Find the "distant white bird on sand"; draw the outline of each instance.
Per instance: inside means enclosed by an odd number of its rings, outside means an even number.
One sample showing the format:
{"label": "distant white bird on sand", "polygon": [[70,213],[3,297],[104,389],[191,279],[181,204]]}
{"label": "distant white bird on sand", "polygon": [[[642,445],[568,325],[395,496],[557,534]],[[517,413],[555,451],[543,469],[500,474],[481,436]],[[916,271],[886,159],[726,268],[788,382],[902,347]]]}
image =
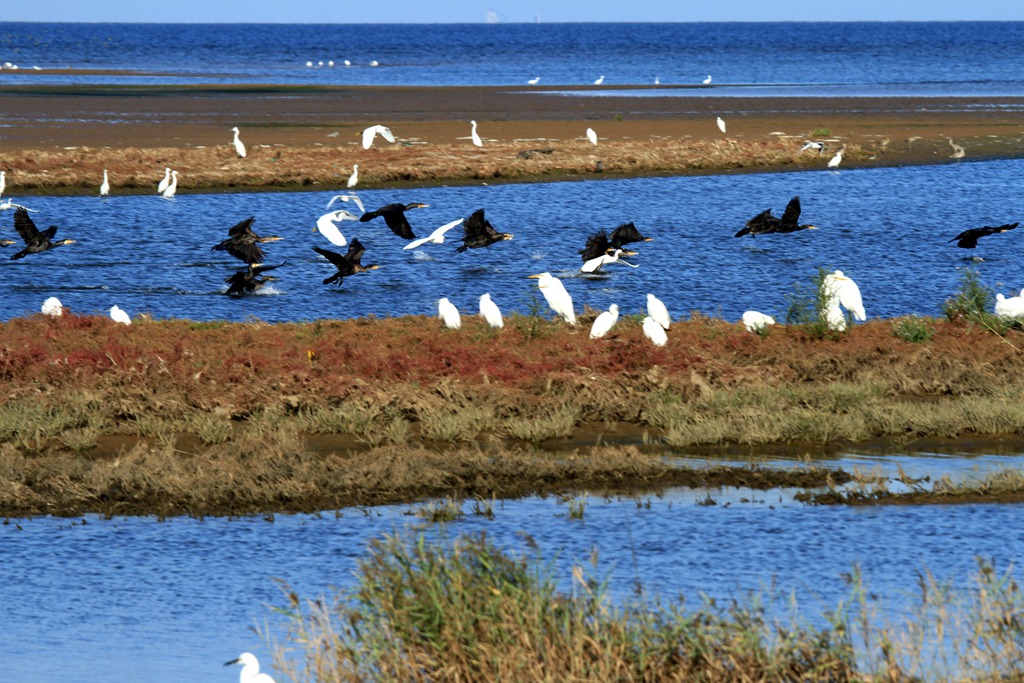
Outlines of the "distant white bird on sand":
{"label": "distant white bird on sand", "polygon": [[55,317],[63,315],[63,308],[62,304],[58,298],[51,296],[44,301],[41,307],[42,314]]}
{"label": "distant white bird on sand", "polygon": [[171,182],[171,175],[172,171],[170,167],[165,167],[165,174],[163,178],[158,185],[157,190],[161,195]]}
{"label": "distant white bird on sand", "polygon": [[643,334],[657,346],[665,346],[667,343],[667,335],[664,328],[656,321],[652,317],[648,316],[642,319],[642,326]]}
{"label": "distant white bird on sand", "polygon": [[108,171],[104,168],[103,175],[103,181],[100,186],[99,191],[100,196],[108,196],[110,189],[110,184],[108,178]]}
{"label": "distant white bird on sand", "polygon": [[548,271],[540,274],[528,276],[534,279],[538,279],[538,286],[545,299],[553,311],[571,325],[577,325],[571,297],[559,279],[553,276]]}
{"label": "distant white bird on sand", "polygon": [[471,136],[472,144],[478,147],[482,147],[483,145],[482,141],[477,131],[477,123],[475,120],[471,120]]}
{"label": "distant white bird on sand", "polygon": [[360,212],[365,213],[365,208],[360,198],[354,194],[334,195],[325,207],[329,210],[335,201],[349,202],[353,202],[359,210]]}
{"label": "distant white bird on sand", "polygon": [[358,183],[359,179],[358,168],[358,164],[354,164],[352,173],[348,179],[347,184],[347,188],[354,188]]}
{"label": "distant white bird on sand", "polygon": [[595,147],[598,143],[598,137],[596,133],[593,129],[588,127],[586,131],[586,137]]}
{"label": "distant white bird on sand", "polygon": [[667,308],[663,302],[653,294],[647,293],[647,308],[648,316],[652,318],[666,330],[670,328],[671,319]]}
{"label": "distant white bird on sand", "polygon": [[594,85],[602,85],[604,81],[604,75],[601,75],[599,78],[594,81]]}
{"label": "distant white bird on sand", "polygon": [[403,250],[410,250],[415,249],[427,243],[440,244],[444,243],[445,239],[444,234],[451,229],[463,223],[464,219],[460,219],[453,221],[441,226],[425,237],[414,240],[403,247]]}
{"label": "distant white bird on sand", "polygon": [[111,319],[116,322],[127,325],[131,325],[132,323],[131,319],[127,313],[116,305],[114,305],[109,310]]}
{"label": "distant white bird on sand", "polygon": [[165,199],[173,199],[175,195],[178,182],[178,171],[174,169],[171,173],[171,181],[162,193],[162,197]]}
{"label": "distant white bird on sand", "polygon": [[842,146],[830,160],[827,165],[828,168],[833,169],[838,168],[842,161],[843,156],[846,145]]}
{"label": "distant white bird on sand", "polygon": [[705,79],[703,79],[702,83],[706,85],[711,84],[712,82],[712,77],[711,75],[707,75]]}
{"label": "distant white bird on sand", "polygon": [[395,137],[387,126],[380,125],[373,125],[363,130],[362,135],[362,148],[369,149],[372,145],[376,135],[379,135],[389,142],[394,143]]}
{"label": "distant white bird on sand", "polygon": [[726,133],[726,124],[724,120],[720,117],[716,117],[716,122],[717,126],[722,133]]}
{"label": "distant white bird on sand", "polygon": [[747,331],[754,332],[759,332],[769,325],[774,325],[776,322],[773,317],[750,309],[742,314],[742,321]]}
{"label": "distant white bird on sand", "polygon": [[258,660],[252,653],[244,652],[236,659],[225,663],[225,666],[238,664],[242,666],[239,679],[240,683],[275,683],[274,679],[266,673],[261,673]]}
{"label": "distant white bird on sand", "polygon": [[480,316],[484,318],[488,325],[493,328],[503,328],[503,319],[500,310],[491,298],[489,293],[486,293],[480,297],[479,304]]}
{"label": "distant white bird on sand", "polygon": [[246,158],[246,148],[239,137],[239,131],[238,127],[233,127],[232,130],[234,136],[232,143],[237,154],[241,158]]}
{"label": "distant white bird on sand", "polygon": [[822,285],[826,298],[826,321],[830,329],[838,331],[846,330],[846,318],[840,307],[849,311],[856,320],[861,321],[866,320],[866,314],[863,304],[860,290],[856,283],[839,270],[825,276]]}
{"label": "distant white bird on sand", "polygon": [[459,329],[461,326],[461,318],[458,309],[450,302],[448,298],[444,297],[438,301],[438,313],[439,317],[444,323],[447,328],[452,329]]}
{"label": "distant white bird on sand", "polygon": [[335,223],[347,220],[358,221],[358,217],[351,213],[345,210],[337,210],[322,215],[317,221],[314,231],[318,231],[322,234],[333,244],[337,246],[346,246],[348,242]]}
{"label": "distant white bird on sand", "polygon": [[535,85],[539,83],[540,77],[536,77],[531,79],[530,78],[527,82],[531,85]]}
{"label": "distant white bird on sand", "polygon": [[597,316],[592,325],[589,336],[592,339],[604,337],[608,333],[618,320],[619,310],[617,304],[611,304],[608,310],[603,312]]}

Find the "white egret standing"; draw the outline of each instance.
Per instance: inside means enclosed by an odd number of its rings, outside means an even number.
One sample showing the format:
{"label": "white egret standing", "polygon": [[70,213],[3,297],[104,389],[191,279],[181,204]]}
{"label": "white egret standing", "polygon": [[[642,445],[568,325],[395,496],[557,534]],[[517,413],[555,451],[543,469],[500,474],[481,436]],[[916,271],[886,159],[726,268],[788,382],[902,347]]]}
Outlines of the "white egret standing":
{"label": "white egret standing", "polygon": [[716,117],[716,122],[717,126],[722,133],[726,133],[726,124],[724,120],[720,117]]}
{"label": "white egret standing", "polygon": [[648,316],[653,319],[665,329],[669,329],[671,320],[668,310],[664,303],[653,294],[647,293],[647,308]]}
{"label": "white egret standing", "polygon": [[826,321],[830,329],[841,331],[846,329],[846,321],[840,306],[850,312],[856,320],[862,321],[866,320],[866,314],[863,304],[860,290],[856,283],[839,270],[825,276],[822,285],[827,300]]}
{"label": "white egret standing", "polygon": [[619,313],[619,309],[617,304],[611,304],[608,310],[603,312],[594,320],[589,335],[591,339],[601,338],[607,334],[617,321]]}
{"label": "white egret standing", "polygon": [[170,184],[172,171],[170,167],[165,167],[165,174],[163,178],[158,185],[157,190],[158,193],[162,194],[169,184]]}
{"label": "white egret standing", "polygon": [[63,311],[63,307],[62,304],[58,298],[51,296],[45,300],[41,307],[41,312],[45,315],[57,317],[62,315]]}
{"label": "white egret standing", "polygon": [[642,320],[642,326],[643,334],[657,346],[665,346],[667,343],[667,335],[664,328],[656,321],[652,317],[648,316]]}
{"label": "white egret standing", "polygon": [[472,144],[478,147],[482,147],[483,145],[482,140],[478,134],[477,129],[477,123],[475,120],[471,120],[471,136]]}
{"label": "white egret standing", "polygon": [[240,674],[240,683],[275,683],[273,678],[267,674],[260,672],[260,666],[257,658],[249,652],[244,652],[236,659],[225,663],[225,666],[240,664],[242,667]]}
{"label": "white egret standing", "polygon": [[572,325],[576,325],[576,319],[572,299],[559,279],[553,276],[548,272],[529,276],[529,278],[538,279],[538,287],[553,311]]}
{"label": "white egret standing", "polygon": [[127,325],[131,325],[132,323],[130,316],[122,309],[120,309],[116,304],[109,309],[111,319],[116,322]]}
{"label": "white egret standing", "polygon": [[447,328],[452,329],[459,329],[461,326],[461,318],[458,309],[450,302],[448,298],[444,297],[438,301],[438,311],[439,317],[444,323]]}
{"label": "white egret standing", "polygon": [[178,182],[178,170],[171,171],[171,181],[162,193],[162,197],[165,199],[173,199],[175,195]]}
{"label": "white egret standing", "polygon": [[445,233],[451,229],[463,223],[464,219],[460,219],[453,221],[439,227],[426,237],[414,240],[403,247],[403,250],[411,250],[419,247],[426,243],[441,244],[445,241]]}
{"label": "white egret standing", "polygon": [[596,133],[593,129],[588,127],[586,131],[586,137],[595,147],[598,143],[598,137]]}
{"label": "white egret standing", "polygon": [[759,332],[769,325],[774,325],[776,322],[773,317],[750,309],[742,314],[742,321],[746,329],[751,332]]}
{"label": "white egret standing", "polygon": [[615,249],[612,254],[605,254],[586,261],[581,268],[581,272],[586,273],[594,273],[599,271],[604,266],[613,263],[618,262],[637,269],[638,265],[632,264],[620,259],[620,255],[623,253],[623,249]]}
{"label": "white egret standing", "polygon": [[1002,318],[1024,318],[1024,296],[1019,296],[1006,297],[1001,293],[996,294],[996,301],[994,311],[995,315]]}
{"label": "white egret standing", "polygon": [[491,328],[503,328],[503,319],[500,310],[491,298],[489,293],[486,293],[480,297],[479,303],[480,315],[487,323]]}
{"label": "white egret standing", "polygon": [[599,78],[594,81],[594,85],[602,85],[604,81],[604,75],[602,74]]}
{"label": "white egret standing", "polygon": [[329,210],[335,201],[352,202],[357,206],[360,212],[365,213],[365,208],[360,198],[354,194],[346,194],[342,195],[335,195],[328,203],[326,207]]}
{"label": "white egret standing", "polygon": [[349,189],[354,188],[357,184],[359,179],[358,168],[358,164],[353,164],[353,171],[349,178],[348,177],[347,186]]}
{"label": "white egret standing", "polygon": [[712,76],[711,75],[707,75],[705,79],[703,79],[702,83],[706,85],[707,85],[711,84],[712,80]]}
{"label": "white egret standing", "polygon": [[381,125],[373,125],[363,130],[362,135],[362,145],[364,149],[369,149],[372,145],[376,135],[379,134],[389,142],[394,143],[395,137],[388,127]]}
{"label": "white egret standing", "polygon": [[338,210],[322,215],[317,221],[316,227],[312,230],[318,231],[322,234],[333,244],[337,246],[346,246],[348,242],[335,223],[347,220],[357,221],[358,217],[351,213],[345,210]]}
{"label": "white egret standing", "polygon": [[246,150],[245,146],[242,142],[239,137],[239,131],[238,127],[234,127],[231,129],[234,135],[233,140],[233,145],[235,150],[237,154],[240,158],[246,158]]}
{"label": "white egret standing", "polygon": [[1,198],[6,187],[6,175],[5,171],[0,171],[0,196]]}
{"label": "white egret standing", "polygon": [[100,186],[99,191],[100,196],[109,196],[110,186],[108,178],[108,171],[104,168],[103,175],[103,181]]}
{"label": "white egret standing", "polygon": [[842,146],[830,160],[827,165],[828,168],[833,169],[838,168],[842,161],[843,155],[846,146]]}

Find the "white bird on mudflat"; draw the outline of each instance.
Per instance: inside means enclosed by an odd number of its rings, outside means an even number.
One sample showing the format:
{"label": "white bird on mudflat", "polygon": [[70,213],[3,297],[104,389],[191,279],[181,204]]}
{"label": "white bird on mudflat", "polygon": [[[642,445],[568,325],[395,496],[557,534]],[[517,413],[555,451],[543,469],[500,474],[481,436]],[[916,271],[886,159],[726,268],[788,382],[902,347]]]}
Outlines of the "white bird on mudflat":
{"label": "white bird on mudflat", "polygon": [[438,301],[438,313],[439,317],[444,323],[447,328],[452,329],[459,329],[461,326],[461,318],[458,309],[450,302],[448,298],[444,297]]}
{"label": "white bird on mudflat", "polygon": [[30,212],[38,212],[38,210],[28,208],[20,204],[14,202],[12,198],[8,198],[7,201],[0,201],[0,213],[6,210],[13,209],[23,209]]}
{"label": "white bird on mudflat", "polygon": [[480,297],[479,304],[480,316],[484,318],[488,325],[493,328],[503,328],[503,319],[500,310],[491,298],[489,293],[486,293]]}
{"label": "white bird on mudflat", "polygon": [[963,158],[965,155],[965,151],[963,147],[954,143],[952,138],[947,138],[949,143],[954,151],[950,156],[950,158],[957,159]]}
{"label": "white bird on mudflat", "polygon": [[175,195],[178,182],[178,171],[175,170],[171,172],[171,181],[163,191],[161,196],[165,199],[173,199]]}
{"label": "white bird on mudflat", "polygon": [[238,127],[234,127],[231,129],[234,135],[232,143],[237,154],[241,158],[246,158],[246,150],[245,146],[242,142],[239,137],[239,131]]}
{"label": "white bird on mudflat", "polygon": [[769,325],[774,325],[776,322],[773,317],[750,309],[742,314],[742,321],[747,331],[754,332],[759,332]]}
{"label": "white bird on mudflat", "polygon": [[604,75],[601,75],[599,78],[594,81],[594,85],[602,85],[604,81]]}
{"label": "white bird on mudflat", "polygon": [[359,179],[358,168],[358,164],[354,164],[352,173],[348,179],[347,184],[347,188],[354,188],[357,184]]}
{"label": "white bird on mudflat", "polygon": [[527,82],[531,85],[535,85],[539,83],[540,77],[536,77],[531,79],[530,78]]}
{"label": "white bird on mudflat", "polygon": [[834,272],[826,275],[822,283],[827,302],[826,321],[830,329],[838,331],[846,330],[846,319],[840,307],[850,312],[856,320],[862,321],[866,320],[866,314],[863,304],[860,290],[856,283],[839,270],[835,270]]}
{"label": "white bird on mudflat", "polygon": [[352,202],[356,205],[360,212],[365,213],[365,208],[360,198],[354,194],[345,194],[341,195],[334,195],[328,203],[326,207],[329,210],[335,201]]}
{"label": "white bird on mudflat", "polygon": [[617,304],[611,304],[608,310],[601,313],[593,322],[589,335],[591,339],[601,338],[607,334],[616,323],[619,315],[619,309]]}
{"label": "white bird on mudflat", "polygon": [[388,127],[381,125],[373,125],[363,130],[362,135],[362,148],[369,149],[372,145],[376,136],[379,135],[389,142],[394,143],[395,137]]}
{"label": "white bird on mudflat", "polygon": [[559,279],[553,276],[549,272],[528,276],[528,278],[538,279],[538,286],[545,299],[553,311],[571,325],[577,325],[571,297]]}
{"label": "white bird on mudflat", "polygon": [[702,83],[706,85],[711,84],[712,82],[712,77],[711,75],[707,75],[705,79],[703,79]]}
{"label": "white bird on mudflat", "polygon": [[172,171],[170,167],[165,167],[165,174],[163,178],[158,185],[157,190],[158,193],[162,194],[169,184],[170,184]]}
{"label": "white bird on mudflat", "polygon": [[347,220],[358,221],[358,217],[351,213],[345,210],[337,210],[325,214],[318,218],[316,226],[313,230],[318,231],[322,234],[333,244],[340,247],[349,244],[335,223]]}
{"label": "white bird on mudflat", "polygon": [[240,683],[275,683],[274,679],[266,673],[261,673],[258,660],[252,653],[246,652],[241,654],[238,658],[225,663],[225,666],[239,664],[243,666],[240,673]]}
{"label": "white bird on mudflat", "polygon": [[653,319],[666,330],[670,328],[671,319],[667,308],[663,302],[653,294],[648,293],[646,299],[648,316]]}
{"label": "white bird on mudflat", "polygon": [[595,147],[598,143],[598,137],[596,133],[593,129],[588,127],[586,131],[586,137]]}
{"label": "white bird on mudflat", "polygon": [[615,249],[612,254],[605,254],[586,261],[581,268],[581,272],[586,273],[594,273],[599,271],[604,266],[613,263],[618,262],[637,269],[638,265],[632,264],[620,259],[620,255],[623,253],[623,249]]}
{"label": "white bird on mudflat", "polygon": [[726,124],[724,120],[720,117],[716,117],[716,122],[717,126],[722,133],[726,133]]}
{"label": "white bird on mudflat", "polygon": [[838,168],[842,161],[843,156],[846,145],[842,146],[830,160],[827,165],[828,168],[833,169]]}
{"label": "white bird on mudflat", "polygon": [[115,305],[109,309],[111,319],[116,322],[127,325],[131,325],[132,323],[130,316],[122,309]]}
{"label": "white bird on mudflat", "polygon": [[480,137],[477,132],[477,123],[475,120],[471,120],[471,136],[472,144],[478,147],[484,146]]}
{"label": "white bird on mudflat", "polygon": [[58,298],[51,296],[44,301],[41,307],[41,313],[45,315],[57,317],[63,315],[63,308],[62,304]]}
{"label": "white bird on mudflat", "polygon": [[99,191],[100,196],[109,196],[110,186],[108,178],[108,171],[104,168],[103,175],[103,181],[100,186]]}
{"label": "white bird on mudflat", "polygon": [[648,316],[642,319],[642,326],[643,334],[657,346],[666,346],[668,339],[665,330],[660,324],[651,317]]}
{"label": "white bird on mudflat", "polygon": [[426,243],[441,244],[445,241],[444,235],[449,230],[463,223],[464,219],[460,219],[453,221],[441,226],[425,237],[414,240],[403,247],[403,250],[411,250],[419,247]]}

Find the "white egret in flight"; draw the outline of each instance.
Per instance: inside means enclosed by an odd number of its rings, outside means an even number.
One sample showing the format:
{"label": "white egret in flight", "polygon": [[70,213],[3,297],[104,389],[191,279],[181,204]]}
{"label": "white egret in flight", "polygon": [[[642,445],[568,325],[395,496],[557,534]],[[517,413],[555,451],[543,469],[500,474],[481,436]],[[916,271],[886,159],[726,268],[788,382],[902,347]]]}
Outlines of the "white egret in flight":
{"label": "white egret in flight", "polygon": [[326,207],[329,210],[335,201],[352,202],[357,206],[360,212],[365,213],[365,208],[360,198],[354,194],[345,194],[341,195],[334,195],[328,203]]}
{"label": "white egret in flight", "polygon": [[338,210],[322,215],[317,221],[316,227],[312,230],[318,231],[322,234],[333,244],[337,246],[346,246],[348,242],[335,223],[347,220],[357,221],[358,217],[351,213],[345,210]]}
{"label": "white egret in flight", "polygon": [[451,229],[463,223],[464,219],[461,218],[441,226],[425,237],[414,240],[403,247],[403,250],[411,250],[428,243],[437,244],[442,244],[445,240],[444,234]]}
{"label": "white egret in flight", "polygon": [[376,135],[380,135],[389,142],[394,143],[395,137],[388,127],[381,125],[373,125],[362,131],[362,148],[369,149],[372,145]]}
{"label": "white egret in flight", "polygon": [[23,209],[30,212],[38,212],[38,210],[28,208],[20,204],[14,202],[12,198],[9,198],[5,201],[0,201],[0,213],[6,210],[15,209]]}
{"label": "white egret in flight", "polygon": [[632,264],[620,259],[620,255],[623,253],[623,249],[616,249],[610,254],[605,254],[589,260],[585,262],[581,269],[582,273],[594,273],[600,271],[603,266],[613,263],[618,262],[637,269],[638,265]]}

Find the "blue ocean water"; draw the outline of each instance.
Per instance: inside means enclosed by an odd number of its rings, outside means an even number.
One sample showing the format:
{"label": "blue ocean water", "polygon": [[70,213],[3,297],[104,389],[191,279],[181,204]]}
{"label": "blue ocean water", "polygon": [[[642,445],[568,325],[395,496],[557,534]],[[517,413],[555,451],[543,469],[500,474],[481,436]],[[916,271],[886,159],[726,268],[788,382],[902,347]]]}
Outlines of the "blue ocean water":
{"label": "blue ocean water", "polygon": [[[244,82],[387,85],[522,85],[537,77],[541,86],[590,85],[603,74],[605,85],[646,85],[658,78],[663,85],[698,85],[711,74],[712,87],[696,91],[717,95],[789,94],[794,95],[1024,95],[1024,73],[1020,68],[1019,46],[1024,43],[1024,22],[818,23],[523,24],[345,25],[296,24],[292,25],[228,24],[207,25],[10,23],[0,21],[0,61],[19,65],[19,71],[0,70],[0,84],[35,82],[175,83]],[[138,71],[136,76],[36,75],[32,66]]]}

